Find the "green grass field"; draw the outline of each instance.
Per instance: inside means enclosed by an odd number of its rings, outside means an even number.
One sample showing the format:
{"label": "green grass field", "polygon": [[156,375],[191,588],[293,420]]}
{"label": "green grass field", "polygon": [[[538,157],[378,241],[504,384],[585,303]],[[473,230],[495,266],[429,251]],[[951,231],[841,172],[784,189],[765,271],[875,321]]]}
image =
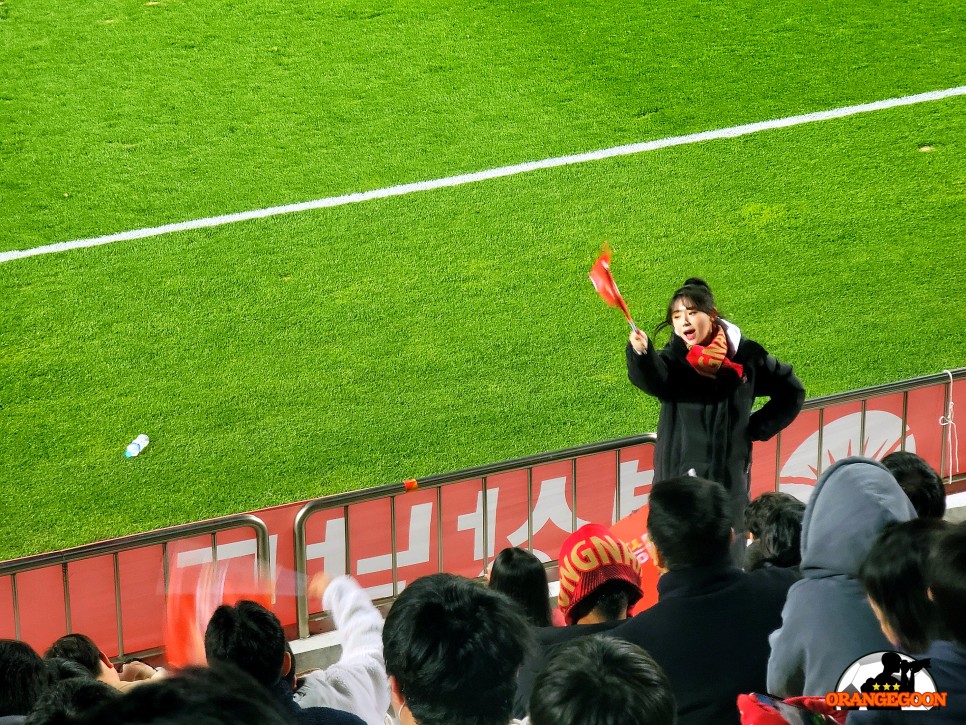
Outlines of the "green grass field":
{"label": "green grass field", "polygon": [[[168,525],[653,430],[658,407],[626,381],[623,359],[626,323],[595,296],[586,274],[604,239],[614,247],[614,274],[640,325],[653,330],[673,289],[693,273],[708,279],[725,314],[780,358],[793,364],[813,397],[966,365],[966,244],[966,98],[961,97],[393,198],[0,263],[0,559]],[[386,2],[192,3],[182,0],[64,3],[4,0],[0,8],[0,252],[370,189],[965,85],[966,23],[958,3],[842,2],[476,3]],[[153,442],[137,460],[123,458],[124,445],[143,431]]]}

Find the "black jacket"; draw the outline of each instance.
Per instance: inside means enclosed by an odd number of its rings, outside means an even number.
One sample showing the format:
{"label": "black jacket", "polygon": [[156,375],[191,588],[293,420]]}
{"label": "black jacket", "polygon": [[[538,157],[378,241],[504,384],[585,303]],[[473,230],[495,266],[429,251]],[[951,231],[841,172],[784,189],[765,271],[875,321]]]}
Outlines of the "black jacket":
{"label": "black jacket", "polygon": [[523,719],[528,713],[529,702],[536,677],[544,671],[556,650],[564,644],[578,638],[603,633],[621,624],[623,619],[595,624],[581,624],[559,627],[554,626],[535,628],[535,647],[526,656],[517,677],[517,690],[514,701],[513,717]]}
{"label": "black jacket", "polygon": [[[714,379],[699,375],[686,359],[687,346],[678,336],[673,337],[662,350],[655,350],[650,340],[646,354],[637,354],[629,342],[626,351],[628,375],[634,385],[661,401],[655,453],[655,481],[685,475],[692,469],[697,475],[723,484],[738,505],[735,515],[736,531],[741,531],[744,506],[748,496],[752,441],[767,440],[791,423],[801,409],[805,396],[804,387],[789,365],[780,362],[754,341],[741,337],[732,360],[743,366],[744,379],[723,368]],[[759,411],[751,412],[757,397],[771,398]]]}
{"label": "black jacket", "polygon": [[606,633],[638,645],[650,653],[669,677],[678,707],[678,725],[740,725],[736,703],[738,693],[764,692],[769,652],[768,634],[781,625],[781,614],[790,581],[744,573],[726,562],[720,564],[673,570],[659,578],[659,603]]}

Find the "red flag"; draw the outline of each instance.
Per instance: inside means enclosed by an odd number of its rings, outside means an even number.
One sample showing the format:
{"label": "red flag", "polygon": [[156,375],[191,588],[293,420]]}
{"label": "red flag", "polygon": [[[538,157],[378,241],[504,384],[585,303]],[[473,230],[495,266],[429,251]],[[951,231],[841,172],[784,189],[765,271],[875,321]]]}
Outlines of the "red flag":
{"label": "red flag", "polygon": [[620,308],[630,325],[636,329],[627,306],[622,297],[613,278],[610,268],[610,249],[606,244],[602,249],[600,255],[590,270],[589,276],[598,294],[609,306]]}
{"label": "red flag", "polygon": [[233,605],[243,599],[255,601],[267,608],[271,607],[272,594],[270,586],[266,579],[252,572],[241,576],[237,570],[230,570],[225,561],[216,564],[208,563],[184,568],[176,566],[172,569],[166,599],[165,644],[167,664],[173,668],[205,664],[204,635],[209,620],[215,609],[222,604]]}

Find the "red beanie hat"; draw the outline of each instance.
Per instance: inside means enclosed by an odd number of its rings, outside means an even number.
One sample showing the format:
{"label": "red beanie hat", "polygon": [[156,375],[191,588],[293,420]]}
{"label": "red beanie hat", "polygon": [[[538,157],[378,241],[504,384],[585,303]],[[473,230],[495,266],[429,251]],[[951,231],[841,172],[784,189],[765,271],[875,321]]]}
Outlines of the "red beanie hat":
{"label": "red beanie hat", "polygon": [[637,559],[622,541],[614,537],[607,527],[597,524],[587,524],[577,530],[564,541],[559,556],[559,582],[558,607],[568,624],[575,624],[570,615],[574,606],[608,581],[625,581],[631,594],[629,605],[633,605],[642,595],[640,584],[640,565]]}

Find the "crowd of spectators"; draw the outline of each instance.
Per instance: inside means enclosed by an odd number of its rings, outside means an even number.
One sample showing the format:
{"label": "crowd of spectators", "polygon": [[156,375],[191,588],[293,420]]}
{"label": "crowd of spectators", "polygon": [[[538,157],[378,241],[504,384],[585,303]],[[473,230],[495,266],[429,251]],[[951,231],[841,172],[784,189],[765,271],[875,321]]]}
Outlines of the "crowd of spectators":
{"label": "crowd of spectators", "polygon": [[[946,698],[946,706],[908,715],[899,709],[838,711],[829,716],[849,725],[966,722],[966,525],[941,521],[945,508],[942,481],[920,458],[903,452],[879,462],[857,456],[836,462],[822,474],[806,506],[784,493],[764,494],[746,508],[747,533],[733,531],[728,495],[719,483],[692,476],[655,482],[649,498],[646,565],[659,568],[657,603],[633,617],[628,614],[642,596],[641,564],[628,547],[601,524],[584,525],[565,540],[558,559],[559,596],[552,616],[545,567],[526,550],[510,549],[496,557],[488,584],[443,572],[414,580],[398,595],[385,620],[353,578],[317,576],[308,586],[309,596],[331,614],[342,641],[341,657],[329,667],[300,674],[278,617],[259,603],[242,601],[215,609],[203,636],[207,665],[169,672],[137,661],[118,667],[84,634],[66,634],[40,655],[24,642],[0,639],[0,725],[186,724],[481,725],[736,725],[751,721],[747,707],[766,708],[764,693],[818,709],[852,663],[870,653],[897,652],[895,668],[917,659]],[[736,538],[749,538],[744,570],[736,567],[730,552]]]}

